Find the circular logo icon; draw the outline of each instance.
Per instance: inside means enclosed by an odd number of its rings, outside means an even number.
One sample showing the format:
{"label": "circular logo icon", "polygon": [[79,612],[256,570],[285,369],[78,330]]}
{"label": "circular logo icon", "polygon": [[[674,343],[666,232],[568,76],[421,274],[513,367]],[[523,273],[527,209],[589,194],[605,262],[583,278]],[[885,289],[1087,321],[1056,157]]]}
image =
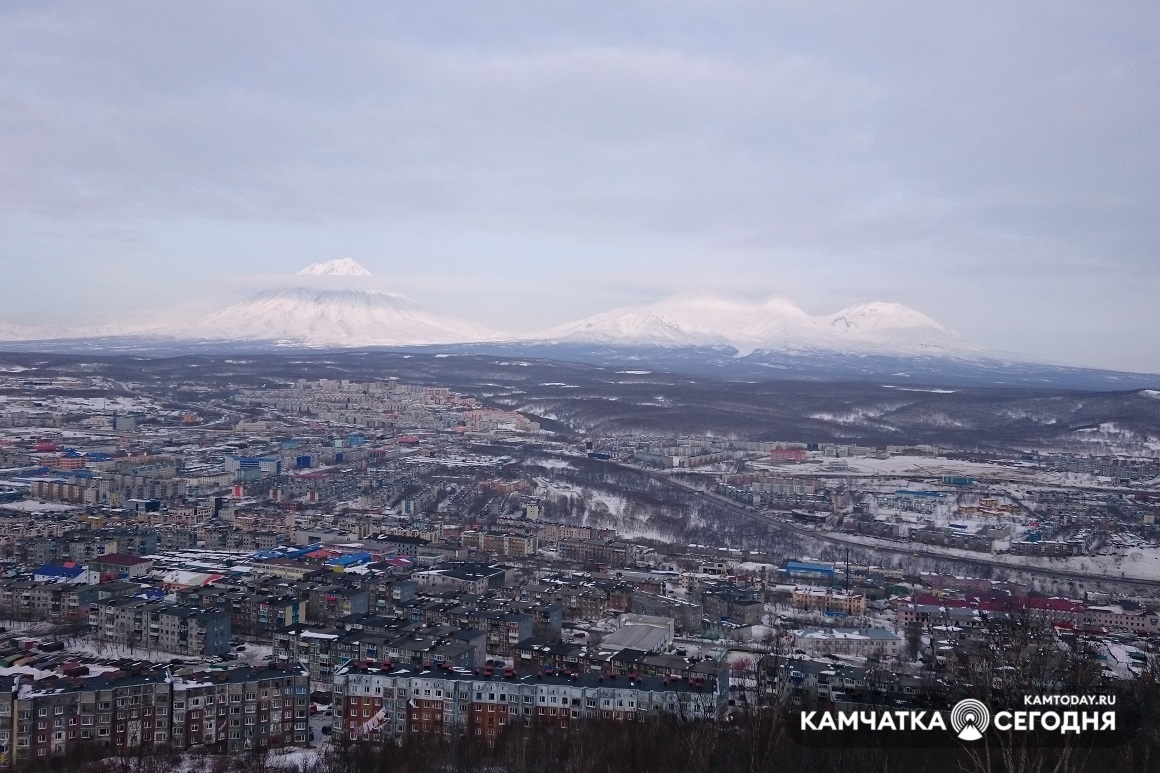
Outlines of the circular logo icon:
{"label": "circular logo icon", "polygon": [[982,738],[990,723],[990,711],[981,701],[969,698],[959,701],[952,710],[950,718],[951,724],[959,739],[966,741],[976,741]]}

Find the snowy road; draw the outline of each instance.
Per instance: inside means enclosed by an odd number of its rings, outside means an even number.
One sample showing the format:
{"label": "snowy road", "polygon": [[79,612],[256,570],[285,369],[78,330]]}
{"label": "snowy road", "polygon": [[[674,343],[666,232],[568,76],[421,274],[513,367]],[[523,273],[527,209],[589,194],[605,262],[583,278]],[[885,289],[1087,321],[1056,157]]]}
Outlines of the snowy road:
{"label": "snowy road", "polygon": [[884,540],[859,536],[851,536],[809,528],[753,511],[726,498],[699,490],[667,476],[654,474],[656,479],[686,492],[697,499],[729,510],[738,516],[805,537],[833,543],[850,545],[866,549],[910,556],[964,561],[1014,571],[1031,573],[1052,578],[1084,582],[1106,582],[1156,589],[1160,588],[1160,579],[1139,577],[1119,577],[1106,573],[1036,566],[1026,559],[1004,560],[989,557],[985,554],[964,555],[963,551],[941,550],[930,546],[908,543],[895,545]]}

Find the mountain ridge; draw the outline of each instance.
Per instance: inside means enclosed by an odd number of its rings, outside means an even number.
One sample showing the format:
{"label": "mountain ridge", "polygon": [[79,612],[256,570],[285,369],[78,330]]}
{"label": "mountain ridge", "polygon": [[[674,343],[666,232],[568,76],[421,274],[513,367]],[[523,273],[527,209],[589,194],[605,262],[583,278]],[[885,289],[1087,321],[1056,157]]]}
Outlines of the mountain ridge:
{"label": "mountain ridge", "polygon": [[810,315],[783,298],[775,297],[759,303],[737,301],[709,293],[673,297],[648,305],[622,307],[522,337],[522,340],[567,343],[678,346],[733,346],[742,356],[757,351],[821,350],[966,356],[986,356],[988,352],[922,313],[898,303],[876,302],[856,304],[829,315]]}
{"label": "mountain ridge", "polygon": [[719,375],[739,379],[804,378],[811,379],[898,380],[911,383],[953,383],[1118,389],[1160,385],[1160,377],[1040,362],[1031,357],[988,350],[975,344],[925,314],[900,303],[878,301],[854,304],[830,314],[810,315],[785,298],[775,296],[762,301],[741,300],[710,293],[679,295],[649,304],[621,307],[529,334],[509,335],[457,317],[433,312],[401,294],[371,290],[371,272],[350,258],[313,263],[280,284],[186,324],[108,325],[84,327],[0,325],[0,340],[13,350],[162,353],[212,351],[251,351],[389,348],[536,357],[614,366],[640,365],[675,372]]}

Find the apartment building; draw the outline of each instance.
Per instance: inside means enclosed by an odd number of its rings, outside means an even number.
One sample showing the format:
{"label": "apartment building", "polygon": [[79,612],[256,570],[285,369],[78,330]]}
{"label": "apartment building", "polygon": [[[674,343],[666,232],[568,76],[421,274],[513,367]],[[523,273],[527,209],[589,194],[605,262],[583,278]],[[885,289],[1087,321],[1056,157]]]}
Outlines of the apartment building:
{"label": "apartment building", "polygon": [[153,564],[152,560],[129,554],[113,553],[92,559],[88,565],[90,571],[113,574],[133,578],[143,577],[151,571]]}
{"label": "apartment building", "polygon": [[568,539],[559,541],[559,553],[562,559],[587,564],[599,564],[614,567],[625,567],[634,562],[636,555],[636,548],[633,544],[614,541],[596,540],[575,540]]}
{"label": "apartment building", "polygon": [[1084,624],[1089,627],[1102,627],[1114,630],[1127,630],[1141,636],[1153,636],[1160,632],[1160,616],[1155,611],[1143,608],[1131,602],[1087,607],[1081,618]]}
{"label": "apartment building", "polygon": [[91,605],[103,599],[124,595],[128,592],[126,584],[115,582],[90,585],[20,580],[0,582],[0,615],[19,620],[46,620],[54,622],[84,622],[88,620]]}
{"label": "apartment building", "polygon": [[308,669],[311,680],[329,685],[335,670],[348,663],[395,662],[407,664],[445,664],[469,668],[483,663],[487,656],[486,635],[483,631],[439,625],[420,626],[406,625],[405,630],[376,632],[363,630],[345,631],[341,629],[320,630],[298,626],[289,627],[275,633],[273,651],[277,662],[296,662]]}
{"label": "apartment building", "polygon": [[493,744],[508,724],[542,722],[566,728],[573,721],[596,718],[621,721],[639,721],[666,714],[688,719],[719,719],[728,704],[728,671],[716,675],[696,674],[684,678],[640,677],[561,672],[551,674],[518,672],[513,669],[400,668],[352,665],[339,670],[334,683],[335,728],[352,741],[381,741],[406,735],[450,738],[463,735]]}
{"label": "apartment building", "polygon": [[761,622],[765,604],[756,597],[752,589],[724,586],[705,591],[701,597],[705,617],[714,620],[726,619],[739,625],[755,625]]}
{"label": "apartment building", "polygon": [[258,668],[244,666],[226,670],[173,676],[166,667],[141,664],[130,672],[122,670],[75,678],[53,676],[35,681],[25,676],[0,678],[0,745],[15,752],[9,759],[19,764],[41,767],[46,759],[96,745],[132,752],[160,748],[185,749],[199,744],[212,752],[240,752],[254,748],[307,744],[308,686],[305,671],[295,666]]}
{"label": "apartment building", "polygon": [[434,569],[414,573],[412,577],[419,592],[433,592],[443,590],[451,590],[473,594],[481,594],[488,590],[502,587],[510,581],[511,567],[498,564],[490,564],[464,562],[446,564]]}
{"label": "apartment building", "polygon": [[537,553],[539,546],[539,538],[531,534],[522,534],[487,531],[465,530],[460,537],[461,543],[466,547],[479,549],[484,552],[500,556],[525,557],[531,557]]}
{"label": "apartment building", "polygon": [[792,604],[794,608],[815,612],[856,616],[864,616],[866,612],[866,600],[864,594],[847,593],[829,588],[795,586],[792,592]]}
{"label": "apartment building", "polygon": [[791,631],[794,649],[799,649],[808,654],[840,654],[860,656],[876,655],[887,657],[899,655],[902,649],[902,637],[884,629],[876,628],[849,629],[823,628],[807,628]]}
{"label": "apartment building", "polygon": [[275,632],[273,638],[273,653],[277,663],[297,663],[304,667],[312,680],[329,684],[333,671],[341,664],[338,653],[338,641],[342,635],[342,631],[312,628],[303,625],[287,627]]}
{"label": "apartment building", "polygon": [[306,597],[307,621],[313,624],[334,625],[340,618],[351,615],[365,614],[369,612],[370,596],[369,592],[361,588],[344,585],[326,584],[309,590]]}
{"label": "apartment building", "polygon": [[132,750],[168,745],[171,685],[164,669],[155,667],[130,673],[118,670],[94,677],[73,679],[52,677],[35,681],[18,681],[13,704],[15,752],[14,761],[18,764],[39,764],[40,760],[74,751],[92,744]]}
{"label": "apartment building", "polygon": [[309,679],[305,670],[296,664],[272,664],[264,668],[240,667],[226,670],[190,674],[174,680],[172,698],[172,746],[178,750],[202,745],[211,751],[237,753],[259,748],[271,748],[307,744],[309,713]]}
{"label": "apartment building", "polygon": [[256,588],[214,588],[195,588],[179,592],[178,597],[181,602],[195,607],[224,610],[230,612],[232,633],[236,635],[259,636],[269,636],[273,631],[285,626],[306,621],[307,601],[292,594],[276,592],[262,592]]}
{"label": "apartment building", "polygon": [[100,640],[161,650],[178,654],[206,657],[228,653],[231,630],[229,613],[221,610],[207,610],[159,601],[149,601],[138,598],[121,598],[97,603],[93,606],[90,619],[93,635]]}

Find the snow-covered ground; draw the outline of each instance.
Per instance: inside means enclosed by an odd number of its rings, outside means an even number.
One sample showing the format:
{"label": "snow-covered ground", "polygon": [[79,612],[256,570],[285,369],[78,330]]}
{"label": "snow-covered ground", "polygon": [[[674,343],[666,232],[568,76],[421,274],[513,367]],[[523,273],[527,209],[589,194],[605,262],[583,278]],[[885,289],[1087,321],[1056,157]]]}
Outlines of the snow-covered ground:
{"label": "snow-covered ground", "polygon": [[551,469],[576,469],[575,465],[567,460],[548,457],[537,457],[529,461],[530,464]]}
{"label": "snow-covered ground", "polygon": [[926,478],[948,476],[966,476],[984,481],[993,480],[1043,486],[1090,486],[1109,485],[1110,481],[1088,473],[1051,472],[1026,464],[1005,464],[954,460],[938,457],[898,455],[882,459],[870,457],[817,458],[800,464],[778,464],[756,461],[748,463],[754,468],[786,475],[807,477],[838,473],[852,477],[896,477],[903,481],[908,478]]}
{"label": "snow-covered ground", "polygon": [[830,536],[840,542],[870,547],[879,546],[896,550],[909,549],[917,555],[927,557],[941,556],[977,560],[981,558],[1010,566],[1015,571],[1034,569],[1043,570],[1086,572],[1112,579],[1122,578],[1135,579],[1160,579],[1160,547],[1133,548],[1125,555],[1094,555],[1057,558],[1003,554],[988,554],[962,549],[899,542],[860,535],[843,534]]}

